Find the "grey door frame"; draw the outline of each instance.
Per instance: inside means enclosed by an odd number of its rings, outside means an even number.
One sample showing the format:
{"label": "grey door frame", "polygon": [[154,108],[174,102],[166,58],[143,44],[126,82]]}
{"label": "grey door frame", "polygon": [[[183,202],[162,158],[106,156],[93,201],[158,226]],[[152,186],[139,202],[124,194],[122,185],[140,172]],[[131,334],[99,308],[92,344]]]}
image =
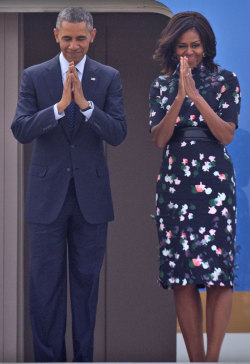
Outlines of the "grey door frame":
{"label": "grey door frame", "polygon": [[[51,0],[43,0],[35,2],[31,0],[2,0],[0,6],[0,54],[0,177],[0,308],[0,362],[14,362],[23,360],[23,310],[24,306],[23,291],[23,212],[23,169],[22,160],[23,148],[14,139],[10,131],[10,127],[15,111],[18,94],[20,76],[23,68],[21,36],[22,26],[22,19],[19,13],[32,12],[58,12],[62,8],[68,6],[68,0],[54,0],[52,4]],[[104,12],[109,13],[113,12],[136,13],[159,13],[171,18],[172,14],[167,7],[157,1],[149,0],[74,0],[70,5],[75,6],[84,6],[92,13]]]}
{"label": "grey door frame", "polygon": [[[172,17],[172,13],[168,7],[157,1],[153,0],[82,0],[74,0],[70,2],[70,6],[83,6],[87,8],[90,12],[97,13],[106,13],[104,12],[112,13],[123,12],[130,13],[130,12],[134,13],[138,12],[143,13],[149,12],[150,13],[158,13],[164,15],[168,17]],[[58,12],[63,8],[69,6],[69,0],[54,0],[53,2],[50,0],[39,0],[35,2],[32,0],[1,0],[0,7],[0,13],[7,12],[21,13],[28,12]]]}
{"label": "grey door frame", "polygon": [[16,361],[18,348],[18,327],[20,327],[18,320],[18,302],[21,298],[21,288],[19,279],[20,265],[22,261],[21,256],[21,241],[20,241],[22,225],[19,211],[22,186],[18,183],[20,182],[19,174],[21,170],[20,159],[21,148],[15,141],[11,133],[10,124],[14,114],[16,105],[20,71],[19,34],[18,14],[6,14],[0,13],[0,47],[2,51],[0,55],[0,166],[0,265],[1,269],[0,276],[0,361]]}

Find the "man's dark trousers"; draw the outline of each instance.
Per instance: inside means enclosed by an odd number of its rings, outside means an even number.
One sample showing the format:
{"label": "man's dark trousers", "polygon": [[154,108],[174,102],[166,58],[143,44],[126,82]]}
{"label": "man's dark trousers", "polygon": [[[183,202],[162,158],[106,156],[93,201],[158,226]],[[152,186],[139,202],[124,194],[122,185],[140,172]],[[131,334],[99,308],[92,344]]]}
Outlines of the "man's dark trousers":
{"label": "man's dark trousers", "polygon": [[[69,264],[70,293],[72,310],[72,320],[74,355],[74,361],[81,362],[91,362],[93,358],[93,340],[98,292],[99,275],[105,252],[107,229],[107,223],[99,224],[89,224],[84,219],[78,205],[73,178],[70,183],[67,195],[61,211],[55,222],[48,224],[29,224],[31,253],[30,264],[30,308],[35,354],[35,360],[39,362],[66,362],[65,338],[67,302],[67,250],[68,248]],[[69,237],[67,242],[65,236]]]}

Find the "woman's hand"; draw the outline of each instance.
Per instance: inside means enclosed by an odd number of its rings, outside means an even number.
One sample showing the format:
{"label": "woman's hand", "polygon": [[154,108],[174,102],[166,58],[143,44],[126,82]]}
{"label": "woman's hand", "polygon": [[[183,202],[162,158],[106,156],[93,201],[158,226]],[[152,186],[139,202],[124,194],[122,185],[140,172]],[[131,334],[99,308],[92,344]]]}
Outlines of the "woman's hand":
{"label": "woman's hand", "polygon": [[193,80],[191,68],[189,66],[188,62],[187,57],[180,57],[180,79],[182,84],[185,91],[185,95],[187,95],[193,102],[199,95],[199,93],[196,88],[195,85],[194,78]]}
{"label": "woman's hand", "polygon": [[184,79],[185,75],[184,66],[184,62],[183,57],[180,57],[180,70],[179,85],[177,97],[181,100],[184,101],[184,100],[186,96],[185,84]]}

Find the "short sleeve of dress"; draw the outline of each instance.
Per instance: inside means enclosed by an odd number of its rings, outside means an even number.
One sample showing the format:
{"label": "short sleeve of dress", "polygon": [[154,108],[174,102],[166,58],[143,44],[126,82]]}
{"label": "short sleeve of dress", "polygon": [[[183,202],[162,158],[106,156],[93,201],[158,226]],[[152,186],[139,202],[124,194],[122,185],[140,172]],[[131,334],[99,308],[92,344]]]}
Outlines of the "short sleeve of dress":
{"label": "short sleeve of dress", "polygon": [[236,124],[236,128],[238,125],[240,110],[240,104],[241,100],[239,83],[237,78],[235,74],[224,69],[221,73],[224,79],[221,84],[222,84],[221,88],[217,96],[219,99],[219,106],[218,115],[225,121],[232,122]]}
{"label": "short sleeve of dress", "polygon": [[160,122],[166,114],[166,110],[163,108],[160,81],[158,77],[152,84],[150,89],[149,98],[149,103],[150,111],[149,120],[150,132],[152,128],[152,127],[160,123]]}

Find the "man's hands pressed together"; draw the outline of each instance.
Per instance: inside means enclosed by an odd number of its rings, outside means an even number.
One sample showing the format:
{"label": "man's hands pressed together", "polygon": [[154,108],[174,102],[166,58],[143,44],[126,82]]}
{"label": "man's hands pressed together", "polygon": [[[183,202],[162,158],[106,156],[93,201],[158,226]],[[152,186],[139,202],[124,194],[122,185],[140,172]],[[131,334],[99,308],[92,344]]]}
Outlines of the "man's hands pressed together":
{"label": "man's hands pressed together", "polygon": [[77,69],[76,69],[73,61],[69,63],[69,67],[64,85],[63,91],[62,98],[58,104],[57,103],[58,113],[60,114],[69,106],[73,99],[80,109],[84,109],[88,107],[88,103],[84,96],[81,82],[78,76]]}

